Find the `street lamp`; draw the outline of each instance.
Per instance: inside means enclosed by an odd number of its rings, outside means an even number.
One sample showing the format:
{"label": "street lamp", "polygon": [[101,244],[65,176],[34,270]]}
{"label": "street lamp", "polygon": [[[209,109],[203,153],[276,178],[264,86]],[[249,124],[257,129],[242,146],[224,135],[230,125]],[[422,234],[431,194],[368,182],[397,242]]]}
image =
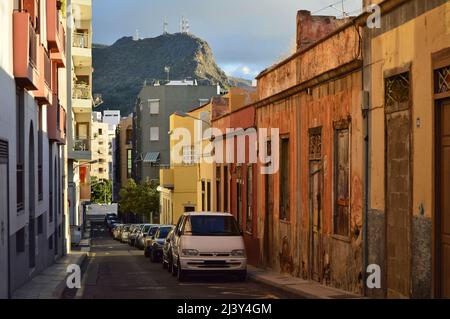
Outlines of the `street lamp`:
{"label": "street lamp", "polygon": [[188,117],[198,121],[200,121],[210,126],[211,126],[211,121],[207,121],[203,119],[195,117],[187,113],[183,112],[176,111],[178,112],[173,113],[177,116],[182,117]]}

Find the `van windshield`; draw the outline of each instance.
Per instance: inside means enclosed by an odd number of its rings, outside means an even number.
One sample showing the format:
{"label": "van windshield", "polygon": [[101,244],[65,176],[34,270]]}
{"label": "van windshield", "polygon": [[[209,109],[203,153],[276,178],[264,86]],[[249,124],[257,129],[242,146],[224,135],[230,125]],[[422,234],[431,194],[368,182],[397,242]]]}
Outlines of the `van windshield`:
{"label": "van windshield", "polygon": [[230,216],[190,216],[185,225],[183,235],[201,236],[241,236],[240,230],[234,217]]}

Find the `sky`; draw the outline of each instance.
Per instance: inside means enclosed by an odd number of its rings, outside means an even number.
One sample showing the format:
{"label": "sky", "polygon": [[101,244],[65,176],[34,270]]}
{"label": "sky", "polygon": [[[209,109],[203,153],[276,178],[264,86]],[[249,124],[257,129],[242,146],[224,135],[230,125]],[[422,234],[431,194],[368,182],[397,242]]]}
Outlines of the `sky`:
{"label": "sky", "polygon": [[[191,33],[207,41],[212,49],[216,61],[227,75],[252,79],[261,71],[276,62],[290,55],[295,48],[296,14],[298,10],[309,10],[316,15],[331,15],[342,17],[342,1],[334,0],[93,0],[93,33],[95,43],[106,44],[111,44],[123,36],[135,36],[138,29],[139,37],[144,38],[154,37],[162,34],[164,18],[168,23],[168,33],[175,33],[180,31],[180,23],[182,15],[188,19]],[[343,0],[344,11],[353,15],[360,13],[362,0]]]}

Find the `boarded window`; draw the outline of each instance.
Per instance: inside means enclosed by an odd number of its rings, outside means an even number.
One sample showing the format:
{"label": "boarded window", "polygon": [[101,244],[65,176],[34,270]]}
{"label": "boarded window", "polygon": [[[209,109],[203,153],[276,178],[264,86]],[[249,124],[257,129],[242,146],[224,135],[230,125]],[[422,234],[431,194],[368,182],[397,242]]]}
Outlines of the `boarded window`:
{"label": "boarded window", "polygon": [[160,102],[159,100],[148,100],[148,102],[150,110],[150,114],[153,115],[157,115],[159,114]]}
{"label": "boarded window", "polygon": [[252,232],[253,228],[253,197],[253,168],[250,164],[247,168],[247,183],[246,187],[247,191],[247,196],[246,200],[247,202],[246,209],[247,207],[246,214],[246,230],[250,232]]}
{"label": "boarded window", "polygon": [[350,218],[349,214],[350,192],[349,155],[349,129],[348,125],[343,125],[335,130],[335,141],[334,146],[335,150],[334,173],[335,173],[334,184],[335,203],[334,208],[334,217],[333,221],[334,227],[334,234],[342,236],[349,236],[350,229]]}
{"label": "boarded window", "polygon": [[408,109],[410,101],[410,76],[409,72],[402,73],[392,76],[385,79],[385,108],[387,113],[391,113],[396,111]]}
{"label": "boarded window", "polygon": [[228,171],[229,173],[229,168],[230,167],[226,166],[224,168],[224,179],[223,177],[224,183],[224,194],[223,198],[224,202],[224,212],[229,212],[228,204],[229,202],[228,193],[229,195],[229,178]]}
{"label": "boarded window", "polygon": [[290,143],[289,138],[282,138],[280,145],[281,148],[280,153],[280,160],[281,164],[280,171],[280,210],[279,216],[281,220],[289,220],[290,216],[290,191],[289,187],[290,183]]}
{"label": "boarded window", "polygon": [[435,86],[436,84],[435,92],[436,94],[440,94],[450,92],[450,66],[448,66],[442,68],[435,71]]}
{"label": "boarded window", "polygon": [[216,210],[217,212],[221,212],[221,167],[219,166],[217,167],[216,168]]}
{"label": "boarded window", "polygon": [[150,140],[153,141],[159,141],[159,127],[151,127],[150,130]]}
{"label": "boarded window", "polygon": [[237,197],[236,206],[237,204],[236,210],[237,214],[237,218],[239,225],[242,229],[243,220],[242,211],[242,201],[243,197],[242,190],[243,192],[242,181],[242,166],[238,165],[236,169],[236,191]]}

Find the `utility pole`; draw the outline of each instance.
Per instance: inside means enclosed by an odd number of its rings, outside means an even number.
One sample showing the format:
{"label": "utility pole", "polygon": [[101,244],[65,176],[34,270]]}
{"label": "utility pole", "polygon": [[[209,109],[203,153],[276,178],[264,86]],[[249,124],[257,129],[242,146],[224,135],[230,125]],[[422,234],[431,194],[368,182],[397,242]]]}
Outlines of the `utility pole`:
{"label": "utility pole", "polygon": [[163,33],[164,35],[168,34],[168,26],[167,17],[165,17],[163,23]]}

